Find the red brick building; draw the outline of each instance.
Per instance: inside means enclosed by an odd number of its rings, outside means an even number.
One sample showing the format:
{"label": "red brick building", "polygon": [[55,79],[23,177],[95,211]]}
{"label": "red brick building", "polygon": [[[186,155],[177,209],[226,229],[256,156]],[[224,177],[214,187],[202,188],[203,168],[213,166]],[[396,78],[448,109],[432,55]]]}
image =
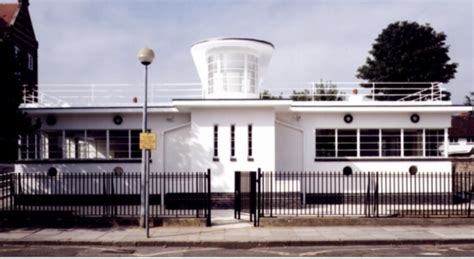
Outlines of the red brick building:
{"label": "red brick building", "polygon": [[8,87],[14,80],[14,84],[25,89],[30,92],[34,92],[37,90],[38,74],[38,42],[36,38],[28,8],[29,4],[29,0],[18,0],[18,3],[12,3],[0,4],[0,65],[2,76],[0,79],[0,88]]}

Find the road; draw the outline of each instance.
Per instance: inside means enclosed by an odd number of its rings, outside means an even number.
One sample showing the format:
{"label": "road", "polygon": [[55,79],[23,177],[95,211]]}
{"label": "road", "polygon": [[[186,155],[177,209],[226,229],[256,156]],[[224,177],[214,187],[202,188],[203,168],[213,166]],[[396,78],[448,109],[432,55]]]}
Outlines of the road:
{"label": "road", "polygon": [[0,245],[0,256],[81,256],[85,257],[92,256],[124,256],[133,257],[138,256],[143,257],[154,256],[158,256],[162,257],[167,256],[177,257],[190,256],[217,256],[221,257],[234,256],[253,256],[257,257],[262,256],[347,256],[427,256],[436,257],[459,256],[474,256],[474,244],[451,245],[410,245],[390,246],[386,245],[380,246],[323,246],[313,247],[309,246],[303,247],[259,247],[247,249],[234,249],[211,247],[112,247],[60,246],[34,246],[12,245]]}

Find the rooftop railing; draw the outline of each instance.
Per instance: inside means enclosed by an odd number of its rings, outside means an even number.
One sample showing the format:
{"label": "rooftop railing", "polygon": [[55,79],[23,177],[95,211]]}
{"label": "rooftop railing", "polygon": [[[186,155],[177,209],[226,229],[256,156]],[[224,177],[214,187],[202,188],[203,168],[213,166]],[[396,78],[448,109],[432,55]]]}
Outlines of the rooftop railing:
{"label": "rooftop railing", "polygon": [[[399,102],[443,101],[450,97],[441,83],[425,82],[410,83],[392,82],[342,82],[323,81],[319,82],[290,82],[268,83],[260,87],[259,99],[290,99],[296,101],[319,101],[366,102],[390,101]],[[72,107],[95,106],[142,106],[144,87],[140,85],[122,84],[47,84],[38,86],[39,91],[24,90],[23,107]],[[150,104],[170,104],[173,99],[205,99],[204,89],[200,83],[164,83],[162,84],[150,84],[148,95]],[[232,86],[234,90],[239,88]]]}

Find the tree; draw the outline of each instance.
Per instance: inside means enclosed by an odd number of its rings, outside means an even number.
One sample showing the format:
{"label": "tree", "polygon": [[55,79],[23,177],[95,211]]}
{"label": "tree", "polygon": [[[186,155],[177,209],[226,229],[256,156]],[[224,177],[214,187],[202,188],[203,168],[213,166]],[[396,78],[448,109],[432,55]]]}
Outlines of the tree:
{"label": "tree", "polygon": [[0,88],[2,89],[2,93],[0,96],[0,117],[2,120],[2,125],[0,128],[0,163],[12,163],[17,159],[18,137],[20,135],[31,133],[39,127],[39,122],[33,124],[26,114],[18,109],[22,101],[22,88],[20,80],[20,75],[17,68],[18,62],[16,62],[12,45],[0,41],[0,55],[2,58],[0,61]]}
{"label": "tree", "polygon": [[[358,68],[356,77],[373,82],[440,82],[445,83],[454,78],[458,64],[456,63],[449,63],[450,59],[448,54],[449,46],[446,45],[446,36],[443,32],[437,33],[429,24],[421,25],[415,22],[400,21],[388,25],[375,40],[365,64]],[[394,84],[386,85],[383,84],[375,86],[376,99],[397,100],[404,96],[421,90],[432,86],[429,84],[416,85],[404,84]],[[442,95],[449,99],[450,94],[444,93]],[[372,87],[368,84],[362,84],[363,87]],[[408,88],[419,88],[417,89],[406,89]],[[382,88],[392,88],[390,89],[380,89]]]}

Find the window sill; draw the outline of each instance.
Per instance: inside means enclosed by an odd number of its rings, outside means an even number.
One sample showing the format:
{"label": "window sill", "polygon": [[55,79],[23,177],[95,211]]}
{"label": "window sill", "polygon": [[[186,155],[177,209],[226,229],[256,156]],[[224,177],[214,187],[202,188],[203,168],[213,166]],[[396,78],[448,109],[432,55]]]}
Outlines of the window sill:
{"label": "window sill", "polygon": [[230,160],[231,162],[235,162],[238,160],[234,157],[231,157]]}
{"label": "window sill", "polygon": [[[16,163],[19,164],[42,164],[61,163],[67,164],[82,163],[139,163],[143,162],[141,158],[132,158],[130,159],[54,159],[32,160],[17,160]],[[152,161],[150,158],[150,163],[152,163]]]}
{"label": "window sill", "polygon": [[254,158],[252,157],[248,157],[247,161],[252,162],[254,162]]}
{"label": "window sill", "polygon": [[219,158],[217,157],[213,157],[212,161],[215,162],[219,162]]}
{"label": "window sill", "polygon": [[358,161],[448,161],[452,160],[450,158],[442,157],[365,157],[361,158],[353,157],[348,157],[346,158],[342,157],[340,158],[315,158],[314,161],[317,162],[327,162]]}

